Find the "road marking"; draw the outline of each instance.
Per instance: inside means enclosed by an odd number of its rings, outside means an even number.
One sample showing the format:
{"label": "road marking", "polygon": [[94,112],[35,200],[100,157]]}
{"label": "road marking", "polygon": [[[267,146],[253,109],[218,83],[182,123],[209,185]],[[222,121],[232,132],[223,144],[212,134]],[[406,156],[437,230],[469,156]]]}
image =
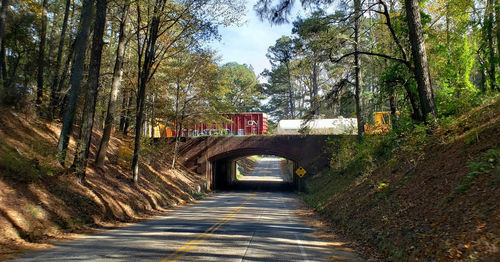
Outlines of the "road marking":
{"label": "road marking", "polygon": [[300,239],[296,233],[295,236],[300,249],[301,253],[302,256],[305,262],[309,262],[308,257],[303,247]]}
{"label": "road marking", "polygon": [[172,261],[176,261],[185,255],[191,250],[199,244],[209,237],[215,232],[223,225],[239,213],[249,201],[253,199],[257,193],[252,193],[244,203],[236,208],[221,220],[212,226],[203,233],[199,235],[196,239],[191,240],[171,254],[167,257],[161,260],[161,262]]}

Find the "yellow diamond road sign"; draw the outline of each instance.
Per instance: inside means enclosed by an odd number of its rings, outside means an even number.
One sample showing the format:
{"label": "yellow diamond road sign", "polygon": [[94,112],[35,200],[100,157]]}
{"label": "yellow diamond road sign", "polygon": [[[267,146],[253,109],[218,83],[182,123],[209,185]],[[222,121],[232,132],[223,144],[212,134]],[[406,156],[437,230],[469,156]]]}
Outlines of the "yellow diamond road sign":
{"label": "yellow diamond road sign", "polygon": [[302,167],[300,167],[296,170],[296,174],[301,178],[308,172]]}

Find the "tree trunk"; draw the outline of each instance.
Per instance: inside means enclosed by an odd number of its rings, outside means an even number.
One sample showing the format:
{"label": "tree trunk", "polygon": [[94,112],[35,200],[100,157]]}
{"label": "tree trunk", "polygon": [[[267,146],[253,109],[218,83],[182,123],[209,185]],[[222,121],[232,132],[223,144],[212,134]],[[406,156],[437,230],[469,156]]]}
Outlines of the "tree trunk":
{"label": "tree trunk", "polygon": [[4,37],[5,28],[6,14],[9,4],[9,0],[2,0],[2,5],[0,9],[0,76],[1,80],[0,83],[3,87],[7,79],[6,57],[6,51]]}
{"label": "tree trunk", "polygon": [[73,165],[80,182],[84,181],[86,168],[88,160],[90,146],[94,121],[95,109],[99,84],[99,80],[103,45],[103,38],[106,21],[106,16],[107,0],[97,0],[96,3],[96,17],[95,17],[91,51],[90,64],[87,88],[85,94],[85,101],[83,111],[82,121],[80,131],[80,138],[77,144],[77,149],[75,153],[75,159]]}
{"label": "tree trunk", "polygon": [[151,117],[151,138],[154,138],[155,136],[155,127],[156,123],[155,118],[155,104],[156,96],[154,93],[152,96]]}
{"label": "tree trunk", "polygon": [[136,122],[134,144],[134,150],[132,162],[133,181],[137,185],[139,178],[139,157],[141,145],[142,124],[144,115],[145,99],[147,84],[150,78],[150,73],[154,63],[156,46],[156,42],[158,38],[160,20],[161,6],[163,4],[158,2],[163,0],[157,0],[154,9],[149,32],[150,32],[149,36],[145,40],[146,42],[145,55],[142,69],[139,75],[139,86],[136,101]]}
{"label": "tree trunk", "polygon": [[489,59],[488,57],[489,70],[488,71],[490,83],[490,90],[497,90],[496,83],[496,65],[495,52],[493,44],[493,33],[492,35],[494,19],[493,15],[494,9],[493,11],[494,5],[493,0],[488,0],[487,5],[485,11],[485,21],[484,25],[486,29]]}
{"label": "tree trunk", "polygon": [[126,107],[124,124],[123,133],[126,136],[128,134],[128,130],[130,126],[130,122],[132,118],[131,115],[132,111],[131,109],[133,101],[133,94],[135,94],[130,89],[127,102]]}
{"label": "tree trunk", "polygon": [[181,134],[180,130],[181,130],[179,118],[179,109],[180,89],[181,85],[180,84],[179,76],[177,76],[176,94],[175,103],[175,117],[174,115],[175,123],[175,141],[172,164],[172,168],[175,168],[176,163],[178,155],[178,146]]}
{"label": "tree trunk", "polygon": [[125,123],[125,119],[126,115],[125,115],[127,108],[128,96],[129,92],[126,90],[122,90],[122,102],[121,106],[120,115],[119,130],[122,131],[124,130]]}
{"label": "tree trunk", "polygon": [[62,58],[64,46],[67,27],[71,2],[71,0],[66,0],[65,10],[62,27],[59,42],[57,55],[56,62],[54,70],[54,78],[51,85],[51,93],[49,105],[49,113],[51,120],[54,116],[54,111],[56,107],[58,102],[57,100],[59,96],[57,92],[57,88],[59,84],[59,73],[61,65]]}
{"label": "tree trunk", "polygon": [[75,42],[75,56],[71,68],[70,84],[71,88],[68,97],[68,103],[65,109],[63,119],[63,123],[58,143],[59,159],[60,163],[64,166],[66,156],[66,152],[68,145],[73,125],[76,108],[81,85],[81,81],[83,73],[85,56],[88,41],[89,31],[93,15],[92,12],[94,0],[84,0],[81,11],[80,26]]}
{"label": "tree trunk", "polygon": [[360,40],[359,33],[360,29],[361,11],[361,0],[354,0],[354,20],[355,18],[354,25],[354,50],[355,52],[354,56],[355,78],[355,104],[356,109],[357,125],[358,139],[361,140],[364,133],[364,124],[362,111],[361,106],[361,72],[359,55],[358,50],[359,52],[359,44]]}
{"label": "tree trunk", "polygon": [[416,79],[422,112],[424,121],[428,121],[429,114],[433,117],[437,117],[437,112],[434,100],[434,96],[430,76],[427,57],[425,44],[422,27],[418,0],[405,0],[405,6],[409,31],[409,35],[412,55],[412,59],[414,64],[414,74]]}
{"label": "tree trunk", "polygon": [[311,105],[313,108],[313,114],[314,116],[318,116],[319,114],[318,95],[318,88],[319,90],[318,81],[318,64],[315,57],[314,56],[313,67],[312,88],[311,101]]}
{"label": "tree trunk", "polygon": [[417,102],[418,99],[417,98],[418,94],[413,91],[408,81],[407,80],[404,84],[404,87],[408,95],[413,112],[412,117],[413,120],[419,121],[423,121],[423,117],[420,109]]}
{"label": "tree trunk", "polygon": [[[496,63],[498,67],[500,64],[500,5],[499,0],[495,0],[494,3],[495,15],[495,19],[496,37],[497,45],[496,60],[497,58]],[[497,88],[498,89],[499,89],[498,85]]]}
{"label": "tree trunk", "polygon": [[291,74],[289,66],[289,62],[287,60],[286,64],[287,72],[288,90],[289,102],[290,118],[293,119],[295,118],[295,107],[293,97],[293,92],[291,80]]}
{"label": "tree trunk", "polygon": [[125,54],[126,44],[125,29],[127,21],[129,7],[127,3],[127,5],[123,7],[122,16],[120,21],[118,45],[116,53],[116,58],[115,62],[113,75],[112,80],[112,84],[108,106],[105,121],[103,133],[97,154],[96,163],[97,167],[102,169],[104,166],[105,159],[108,146],[114,121],[115,120],[116,108],[121,81],[123,73],[123,63]]}
{"label": "tree trunk", "polygon": [[45,52],[46,39],[47,23],[47,4],[48,0],[43,0],[41,8],[42,8],[41,26],[40,37],[39,48],[38,52],[38,56],[37,85],[37,89],[36,104],[39,105],[42,103],[43,89],[44,81],[43,76],[44,78],[44,68],[45,64],[44,60]]}

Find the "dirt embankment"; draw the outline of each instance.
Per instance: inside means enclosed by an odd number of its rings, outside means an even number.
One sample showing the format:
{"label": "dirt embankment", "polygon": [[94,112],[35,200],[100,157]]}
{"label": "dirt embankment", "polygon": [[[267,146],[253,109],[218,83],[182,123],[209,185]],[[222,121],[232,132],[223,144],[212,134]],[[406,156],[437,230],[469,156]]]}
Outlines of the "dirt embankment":
{"label": "dirt embankment", "polygon": [[366,252],[384,261],[500,261],[500,104],[498,100],[471,112],[446,127],[440,127],[429,137],[427,142],[416,143],[422,148],[415,151],[414,145],[405,144],[395,149],[390,159],[381,159],[373,158],[375,168],[367,172],[354,173],[329,171],[308,179],[309,193],[303,195],[306,201],[312,206],[337,229],[356,240],[358,247],[366,247]]}
{"label": "dirt embankment", "polygon": [[236,174],[238,179],[242,177],[242,176],[246,176],[250,174],[250,172],[254,169],[256,162],[262,157],[258,156],[249,156],[247,157],[243,157],[236,160],[237,166]]}
{"label": "dirt embankment", "polygon": [[[0,260],[13,257],[26,250],[47,247],[52,240],[76,237],[78,233],[93,231],[99,228],[110,228],[141,220],[162,213],[175,206],[187,203],[203,195],[206,183],[202,177],[179,169],[170,169],[170,159],[165,152],[170,152],[169,145],[146,145],[140,167],[141,178],[137,186],[132,183],[129,165],[132,155],[133,146],[131,138],[118,136],[111,139],[108,160],[104,170],[96,170],[93,160],[100,134],[94,134],[86,181],[84,185],[77,183],[74,175],[65,171],[56,160],[56,147],[60,125],[43,122],[25,115],[7,110],[2,110],[0,117]],[[71,143],[67,163],[71,163],[75,144]]]}

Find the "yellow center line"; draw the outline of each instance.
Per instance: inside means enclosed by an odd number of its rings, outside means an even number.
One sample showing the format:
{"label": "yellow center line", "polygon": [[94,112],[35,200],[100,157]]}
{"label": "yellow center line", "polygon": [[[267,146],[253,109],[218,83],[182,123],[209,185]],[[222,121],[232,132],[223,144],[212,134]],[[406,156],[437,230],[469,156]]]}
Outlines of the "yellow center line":
{"label": "yellow center line", "polygon": [[251,194],[247,200],[241,205],[236,208],[222,219],[204,232],[200,234],[197,238],[190,241],[185,244],[167,257],[161,260],[161,262],[172,261],[176,261],[185,255],[199,244],[209,237],[223,225],[239,213],[249,201],[255,197],[256,193]]}

